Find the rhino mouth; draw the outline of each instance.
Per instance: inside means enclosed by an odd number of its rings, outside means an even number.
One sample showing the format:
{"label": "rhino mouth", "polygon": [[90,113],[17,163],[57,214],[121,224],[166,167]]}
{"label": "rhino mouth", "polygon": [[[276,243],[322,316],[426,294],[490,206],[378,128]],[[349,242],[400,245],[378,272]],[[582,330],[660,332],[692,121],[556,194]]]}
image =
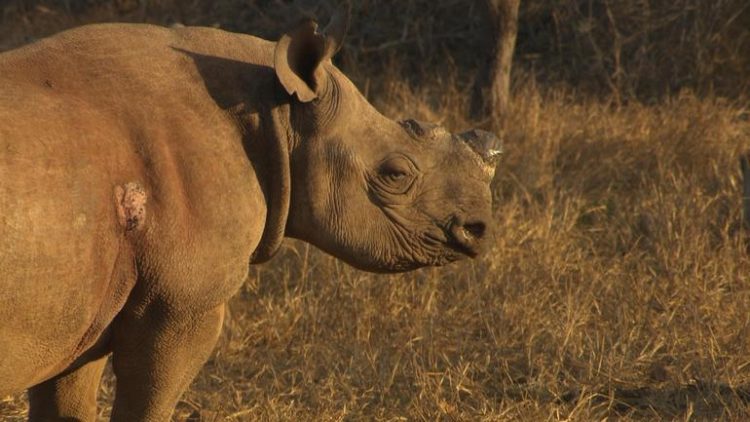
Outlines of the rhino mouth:
{"label": "rhino mouth", "polygon": [[449,229],[444,229],[440,231],[432,231],[425,233],[425,238],[429,240],[429,242],[442,247],[444,256],[442,260],[446,263],[452,262],[466,257],[473,258],[479,255],[479,251],[477,249],[463,243],[459,242]]}
{"label": "rhino mouth", "polygon": [[399,272],[406,268],[413,269],[428,266],[443,266],[462,259],[476,257],[481,253],[477,245],[466,241],[466,235],[456,225],[454,216],[442,219],[432,217],[428,215],[422,230],[414,231],[407,230],[408,221],[389,207],[384,207],[385,213],[399,230],[396,231],[402,235],[396,237],[401,240],[401,244],[411,244],[407,249],[411,251],[400,258],[398,263],[392,266]]}
{"label": "rhino mouth", "polygon": [[398,256],[395,260],[378,261],[370,266],[357,265],[356,260],[351,264],[360,269],[385,273],[399,273],[429,266],[443,266],[470,257],[476,256],[476,252],[463,246],[459,243],[452,240],[448,233],[435,227],[417,235],[418,242],[410,249],[410,253]]}
{"label": "rhino mouth", "polygon": [[476,247],[465,244],[458,241],[452,236],[450,236],[446,244],[448,247],[471,258],[475,258],[479,255],[479,251]]}

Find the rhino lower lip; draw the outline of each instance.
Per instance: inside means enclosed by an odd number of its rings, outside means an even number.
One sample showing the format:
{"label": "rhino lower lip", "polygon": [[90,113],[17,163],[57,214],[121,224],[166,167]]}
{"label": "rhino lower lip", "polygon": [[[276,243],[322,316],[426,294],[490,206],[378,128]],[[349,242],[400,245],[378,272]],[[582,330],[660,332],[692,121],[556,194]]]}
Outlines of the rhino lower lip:
{"label": "rhino lower lip", "polygon": [[479,252],[475,249],[469,246],[456,241],[454,239],[450,239],[446,244],[451,248],[459,252],[472,258],[478,257]]}
{"label": "rhino lower lip", "polygon": [[446,246],[450,249],[463,255],[473,258],[478,256],[478,251],[472,248],[467,245],[463,244],[456,240],[453,236],[441,233],[442,234],[432,233],[426,233],[426,238]]}

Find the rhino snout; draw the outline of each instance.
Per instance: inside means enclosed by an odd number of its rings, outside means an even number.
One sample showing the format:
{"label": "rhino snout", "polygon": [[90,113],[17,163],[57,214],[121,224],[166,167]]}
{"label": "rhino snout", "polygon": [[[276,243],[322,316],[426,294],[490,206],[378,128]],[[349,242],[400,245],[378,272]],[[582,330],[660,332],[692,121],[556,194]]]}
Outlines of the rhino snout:
{"label": "rhino snout", "polygon": [[457,214],[453,219],[448,229],[449,240],[448,245],[471,257],[475,257],[481,253],[484,249],[487,232],[487,223],[482,219],[469,219]]}

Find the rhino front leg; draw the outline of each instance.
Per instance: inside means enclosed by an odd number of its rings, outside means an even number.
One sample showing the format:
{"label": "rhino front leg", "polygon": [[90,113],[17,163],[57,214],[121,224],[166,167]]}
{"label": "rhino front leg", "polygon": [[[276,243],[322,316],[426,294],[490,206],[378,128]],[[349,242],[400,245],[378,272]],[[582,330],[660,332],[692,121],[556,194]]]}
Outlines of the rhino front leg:
{"label": "rhino front leg", "polygon": [[51,421],[92,422],[96,420],[97,410],[96,395],[99,387],[100,381],[107,359],[107,355],[86,364],[72,372],[51,379],[30,389],[29,394],[30,407],[29,414],[29,422]]}
{"label": "rhino front leg", "polygon": [[179,398],[210,355],[220,334],[224,315],[224,304],[200,315],[190,312],[170,312],[166,314],[162,309],[153,309],[140,318],[123,314],[116,330],[113,351],[113,368],[117,378],[116,393],[111,421],[124,422],[168,421]]}

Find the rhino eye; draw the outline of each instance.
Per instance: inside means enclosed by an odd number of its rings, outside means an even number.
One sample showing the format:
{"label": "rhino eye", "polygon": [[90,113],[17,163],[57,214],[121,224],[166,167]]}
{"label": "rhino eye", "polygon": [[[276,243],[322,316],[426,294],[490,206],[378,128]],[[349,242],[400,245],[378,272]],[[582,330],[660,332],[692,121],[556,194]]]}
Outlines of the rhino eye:
{"label": "rhino eye", "polygon": [[394,182],[397,182],[409,176],[406,172],[399,170],[390,170],[382,173],[382,177],[386,178]]}
{"label": "rhino eye", "polygon": [[414,164],[408,159],[402,156],[397,156],[385,160],[380,166],[378,170],[378,184],[380,188],[391,194],[402,194],[409,190],[414,181],[416,172]]}

